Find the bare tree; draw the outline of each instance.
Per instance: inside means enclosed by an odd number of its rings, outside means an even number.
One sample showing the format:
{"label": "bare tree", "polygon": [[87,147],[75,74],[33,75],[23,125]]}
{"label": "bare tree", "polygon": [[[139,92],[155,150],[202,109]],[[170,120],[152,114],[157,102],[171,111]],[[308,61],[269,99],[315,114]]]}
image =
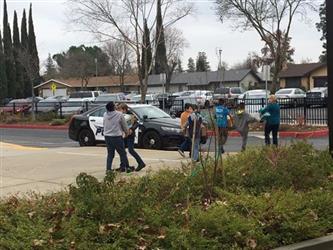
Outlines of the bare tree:
{"label": "bare tree", "polygon": [[305,18],[308,10],[315,10],[317,0],[216,0],[217,12],[222,22],[225,19],[230,19],[234,21],[235,27],[243,30],[254,29],[259,35],[262,40],[267,45],[274,60],[273,81],[272,87],[274,92],[276,87],[278,76],[283,67],[283,58],[287,57],[283,54],[288,50],[283,46],[290,46],[284,41],[290,39],[290,33],[292,24],[295,16],[298,15]]}
{"label": "bare tree", "polygon": [[133,71],[132,67],[131,67],[133,60],[133,52],[127,43],[124,42],[119,40],[115,40],[111,41],[108,41],[106,44],[104,49],[108,55],[110,59],[110,64],[111,64],[115,74],[119,77],[121,91],[123,92],[125,91],[124,84],[126,75],[132,73]]}
{"label": "bare tree", "polygon": [[24,70],[24,73],[27,78],[26,80],[30,82],[31,90],[32,101],[31,102],[31,108],[32,120],[35,121],[35,100],[34,87],[34,83],[38,80],[35,73],[38,68],[39,70],[39,61],[37,61],[35,57],[32,56],[27,48],[23,48],[19,51],[18,55],[18,59],[22,66]]}
{"label": "bare tree", "polygon": [[[69,0],[71,12],[70,15],[72,22],[81,26],[86,31],[93,33],[101,40],[116,40],[123,41],[131,47],[135,54],[138,75],[140,84],[142,101],[144,101],[147,90],[148,80],[148,72],[151,71],[152,65],[142,64],[147,66],[142,70],[141,58],[145,51],[150,48],[145,48],[143,43],[144,21],[146,20],[150,27],[149,30],[153,30],[156,25],[156,10],[157,8],[155,0]],[[165,28],[169,27],[192,12],[192,5],[181,0],[162,0],[162,9],[164,24]],[[156,44],[159,40],[160,34],[155,34],[151,41]],[[147,58],[143,58],[143,62],[147,62]],[[145,74],[140,73],[145,71]]]}
{"label": "bare tree", "polygon": [[184,49],[189,46],[186,40],[183,36],[183,35],[182,31],[178,29],[173,27],[170,27],[165,30],[165,39],[167,54],[167,63],[166,84],[166,92],[170,92],[170,85],[172,77],[173,74],[177,66],[181,61],[181,58],[183,54]]}

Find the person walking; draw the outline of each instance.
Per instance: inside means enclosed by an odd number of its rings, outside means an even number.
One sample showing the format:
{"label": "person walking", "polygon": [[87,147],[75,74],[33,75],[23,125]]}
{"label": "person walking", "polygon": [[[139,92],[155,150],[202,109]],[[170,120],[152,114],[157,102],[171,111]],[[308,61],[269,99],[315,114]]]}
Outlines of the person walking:
{"label": "person walking", "polygon": [[191,145],[191,155],[192,161],[197,162],[199,161],[199,154],[201,138],[201,128],[203,123],[203,119],[199,113],[197,105],[193,105],[193,110],[192,114],[188,117],[188,121],[185,123],[184,127],[188,129],[188,134],[190,139]]}
{"label": "person walking", "polygon": [[[180,119],[181,119],[181,128],[184,134],[184,140],[181,145],[180,145],[178,150],[179,154],[183,157],[185,157],[184,151],[191,151],[191,140],[189,137],[188,132],[185,126],[186,122],[187,123],[189,116],[193,113],[193,109],[191,105],[192,104],[186,103],[185,106],[185,110],[186,111],[182,112]],[[191,153],[190,154],[191,156]]]}
{"label": "person walking", "polygon": [[235,130],[239,132],[242,138],[242,151],[245,151],[246,149],[248,136],[249,130],[249,124],[253,122],[254,122],[258,121],[248,113],[245,109],[245,103],[243,102],[238,105],[238,107],[236,113],[234,117],[235,126]]}
{"label": "person walking", "polygon": [[135,171],[139,171],[146,167],[146,165],[140,156],[135,150],[134,148],[135,140],[135,132],[136,130],[139,126],[139,124],[136,117],[132,114],[127,114],[128,112],[128,105],[125,103],[121,103],[120,106],[121,111],[123,114],[128,116],[127,120],[125,117],[125,119],[129,128],[129,133],[127,137],[125,139],[126,145],[127,143],[128,152],[134,157],[137,162],[138,165]]}
{"label": "person walking", "polygon": [[215,108],[215,114],[217,129],[218,138],[219,152],[217,152],[221,154],[225,153],[224,146],[227,141],[228,137],[228,115],[230,120],[231,119],[229,110],[225,105],[225,100],[221,98],[222,99],[219,99],[217,104]]}
{"label": "person walking", "polygon": [[117,171],[124,172],[131,172],[125,148],[124,142],[123,135],[128,135],[129,131],[124,117],[122,113],[115,110],[115,106],[114,102],[109,102],[106,106],[106,111],[103,118],[103,124],[105,140],[107,147],[107,163],[106,167],[107,171],[112,171],[112,164],[115,154],[115,150],[119,154],[121,163],[120,162],[120,167]]}
{"label": "person walking", "polygon": [[276,96],[272,95],[271,94],[268,101],[269,103],[264,109],[260,110],[260,114],[265,116],[266,123],[265,126],[265,142],[266,146],[271,144],[270,135],[272,132],[273,140],[273,144],[278,147],[278,134],[280,123],[280,107],[278,103],[277,104],[277,100]]}

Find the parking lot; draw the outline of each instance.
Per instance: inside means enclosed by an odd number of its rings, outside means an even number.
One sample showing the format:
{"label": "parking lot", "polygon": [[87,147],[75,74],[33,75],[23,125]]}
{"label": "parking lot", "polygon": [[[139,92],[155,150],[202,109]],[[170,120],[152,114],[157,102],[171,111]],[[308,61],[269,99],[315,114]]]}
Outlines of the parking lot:
{"label": "parking lot", "polygon": [[[1,155],[0,184],[0,197],[2,197],[19,192],[23,193],[31,191],[38,192],[58,191],[64,189],[70,184],[75,182],[75,178],[80,172],[85,172],[101,179],[105,174],[105,169],[106,151],[105,147],[87,147],[83,148],[75,147],[52,147],[54,148],[25,146],[11,143],[0,142]],[[139,173],[123,174],[120,176],[141,176],[150,172],[165,168],[178,168],[184,160],[176,151],[160,151],[138,150],[146,163],[147,167]],[[119,166],[119,159],[117,156],[114,161],[114,166]],[[135,165],[132,158],[130,158],[131,165]]]}

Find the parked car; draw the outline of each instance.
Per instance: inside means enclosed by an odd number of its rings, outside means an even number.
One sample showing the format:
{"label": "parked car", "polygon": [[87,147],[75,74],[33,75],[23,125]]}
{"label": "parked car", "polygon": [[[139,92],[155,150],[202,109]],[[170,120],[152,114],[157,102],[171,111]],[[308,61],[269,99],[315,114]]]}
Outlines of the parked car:
{"label": "parked car", "polygon": [[[145,99],[145,103],[147,103],[155,106],[159,106],[159,103],[157,99],[157,96],[153,94],[147,94]],[[131,101],[135,103],[141,103],[141,95],[137,95],[133,96]]]}
{"label": "parked car", "polygon": [[[37,103],[43,100],[44,100],[44,98],[37,96],[35,96],[34,99],[34,103]],[[32,102],[33,97],[32,99],[32,97],[27,97],[26,100],[28,102]]]}
{"label": "parked car", "polygon": [[320,106],[325,107],[327,106],[328,88],[326,87],[317,87],[312,89],[306,93],[306,104],[308,107],[315,106]]}
{"label": "parked car", "polygon": [[[138,146],[149,149],[160,149],[170,147],[175,147],[179,145],[183,139],[180,126],[180,119],[174,119],[166,113],[158,108],[151,105],[143,104],[129,104],[129,114],[132,114],[136,116],[139,122],[139,127],[135,132],[135,142]],[[69,126],[69,138],[79,142],[80,146],[92,146],[99,142],[104,142],[103,127],[103,116],[106,110],[104,105],[80,115],[73,116]]]}
{"label": "parked car", "polygon": [[62,107],[58,109],[58,115],[69,116],[76,114],[80,114],[86,112],[91,104],[90,102],[84,101],[72,101],[70,98],[69,101],[62,103]]}
{"label": "parked car", "polygon": [[212,91],[202,90],[192,90],[194,91],[189,91],[185,92],[180,96],[176,97],[175,100],[181,100],[185,103],[189,103],[198,105],[200,107],[209,107],[212,103],[213,105],[213,93]]}
{"label": "parked car", "polygon": [[51,100],[51,101],[55,100],[61,102],[67,101],[69,98],[69,96],[64,96],[58,95],[60,96],[51,96],[46,98],[45,101]]}
{"label": "parked car", "polygon": [[69,101],[85,101],[94,102],[97,97],[103,92],[99,91],[77,91],[79,92],[74,92],[69,95]]}
{"label": "parked car", "polygon": [[124,101],[124,95],[121,93],[115,93],[113,94],[102,94],[98,96],[95,100],[95,103],[107,103],[111,101],[115,102]]}
{"label": "parked car", "polygon": [[241,95],[239,96],[237,100],[238,104],[242,102],[245,103],[245,109],[250,115],[254,117],[258,120],[260,120],[259,114],[259,110],[265,106],[267,102],[267,98],[269,97],[270,93],[270,91],[261,89],[257,90],[250,90],[245,92]]}
{"label": "parked car", "polygon": [[221,98],[226,99],[236,99],[241,95],[245,92],[244,91],[243,88],[239,87],[223,87],[221,88],[217,88],[214,93],[214,99],[216,100]]}
{"label": "parked car", "polygon": [[30,102],[26,99],[13,99],[3,107],[1,108],[0,109],[0,113],[27,113],[29,110],[31,106],[31,100]]}
{"label": "parked car", "polygon": [[302,89],[298,88],[283,88],[285,89],[281,89],[275,93],[279,103],[282,107],[286,107],[286,106],[290,107],[295,107],[304,105],[304,99],[306,96],[306,94]]}

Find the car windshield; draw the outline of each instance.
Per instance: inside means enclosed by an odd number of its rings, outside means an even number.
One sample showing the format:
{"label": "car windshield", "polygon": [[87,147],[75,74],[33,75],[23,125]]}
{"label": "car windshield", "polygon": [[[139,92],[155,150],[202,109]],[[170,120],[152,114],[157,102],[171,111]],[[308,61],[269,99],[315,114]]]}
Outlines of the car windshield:
{"label": "car windshield", "polygon": [[259,94],[255,95],[248,95],[247,98],[252,99],[259,99],[266,98],[266,95],[262,94]]}
{"label": "car windshield", "polygon": [[280,90],[275,94],[291,94],[292,92],[292,90]]}
{"label": "car windshield", "polygon": [[216,93],[219,94],[229,94],[229,88],[220,88],[216,90]]}
{"label": "car windshield", "polygon": [[152,106],[143,106],[141,107],[134,107],[132,108],[135,113],[136,113],[142,120],[145,115],[148,119],[171,118],[170,117],[170,115],[169,115],[163,111],[156,107]]}
{"label": "car windshield", "polygon": [[116,95],[101,95],[97,97],[95,101],[98,102],[107,102],[114,101],[118,101],[121,99]]}
{"label": "car windshield", "polygon": [[70,98],[88,98],[93,97],[92,92],[74,92],[76,93],[71,93],[70,96]]}
{"label": "car windshield", "polygon": [[231,88],[231,93],[234,94],[242,94],[242,89],[240,88]]}

